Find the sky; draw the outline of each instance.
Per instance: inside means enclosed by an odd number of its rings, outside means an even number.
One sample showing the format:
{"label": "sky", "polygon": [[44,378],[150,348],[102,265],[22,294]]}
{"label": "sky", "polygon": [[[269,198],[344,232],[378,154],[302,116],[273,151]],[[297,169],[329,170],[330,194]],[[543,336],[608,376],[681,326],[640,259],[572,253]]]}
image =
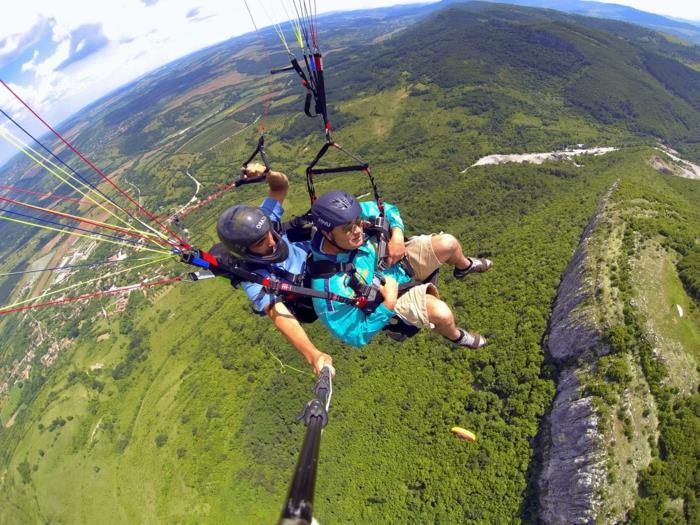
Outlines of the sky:
{"label": "sky", "polygon": [[[254,26],[243,0],[112,0],[101,2],[90,0],[22,0],[3,12],[0,22],[0,77],[50,123],[57,124],[94,100],[160,66],[197,50],[253,30]],[[696,0],[624,0],[614,2],[647,11],[674,17],[700,21],[700,3]],[[291,0],[247,0],[254,19],[259,28],[287,18],[283,5],[291,6]],[[317,13],[413,3],[431,3],[424,0],[316,0]],[[0,108],[22,119],[19,103],[0,86]],[[0,139],[0,166],[14,152]],[[7,125],[0,114],[0,127]]]}

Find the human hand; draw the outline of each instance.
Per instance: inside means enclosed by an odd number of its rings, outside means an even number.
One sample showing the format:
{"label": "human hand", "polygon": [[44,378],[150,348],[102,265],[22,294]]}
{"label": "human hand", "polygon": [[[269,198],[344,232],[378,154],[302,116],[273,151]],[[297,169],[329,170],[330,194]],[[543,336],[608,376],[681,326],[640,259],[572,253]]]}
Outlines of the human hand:
{"label": "human hand", "polygon": [[313,364],[315,373],[319,376],[325,365],[328,365],[332,378],[334,378],[336,373],[334,368],[332,365],[333,358],[329,355],[321,352],[320,351],[318,355],[315,359]]}
{"label": "human hand", "polygon": [[388,266],[391,266],[395,264],[405,257],[406,253],[406,248],[403,235],[399,230],[394,230],[399,232],[399,234],[393,234],[387,245],[387,252]]}
{"label": "human hand", "polygon": [[289,183],[287,176],[283,173],[274,171],[270,171],[267,176],[267,180],[269,187],[270,191],[285,191],[288,189]]}
{"label": "human hand", "polygon": [[384,285],[379,287],[379,291],[384,299],[383,303],[388,310],[393,310],[395,306],[398,296],[398,283],[394,278],[390,277],[386,277]]}
{"label": "human hand", "polygon": [[267,169],[264,165],[256,162],[257,163],[251,163],[246,166],[243,175],[243,179],[248,179],[257,178],[263,175]]}

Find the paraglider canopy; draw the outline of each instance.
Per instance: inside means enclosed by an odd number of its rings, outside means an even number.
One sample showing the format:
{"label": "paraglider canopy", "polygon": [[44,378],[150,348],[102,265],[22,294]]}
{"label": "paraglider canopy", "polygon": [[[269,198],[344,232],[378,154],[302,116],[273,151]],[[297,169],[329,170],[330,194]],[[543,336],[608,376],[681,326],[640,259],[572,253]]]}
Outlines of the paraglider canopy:
{"label": "paraglider canopy", "polygon": [[451,427],[451,431],[453,434],[461,439],[468,441],[475,441],[476,437],[474,433],[470,431],[460,427]]}

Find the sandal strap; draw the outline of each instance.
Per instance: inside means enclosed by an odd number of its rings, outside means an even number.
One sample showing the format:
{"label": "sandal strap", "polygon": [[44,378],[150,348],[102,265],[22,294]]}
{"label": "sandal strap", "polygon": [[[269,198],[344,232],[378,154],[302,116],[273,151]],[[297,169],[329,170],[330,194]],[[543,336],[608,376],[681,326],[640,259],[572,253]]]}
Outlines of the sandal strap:
{"label": "sandal strap", "polygon": [[457,278],[460,279],[471,273],[483,273],[490,269],[492,265],[492,261],[488,259],[484,258],[480,258],[466,257],[471,262],[470,266],[464,269],[459,269],[455,267],[453,271],[453,275]]}

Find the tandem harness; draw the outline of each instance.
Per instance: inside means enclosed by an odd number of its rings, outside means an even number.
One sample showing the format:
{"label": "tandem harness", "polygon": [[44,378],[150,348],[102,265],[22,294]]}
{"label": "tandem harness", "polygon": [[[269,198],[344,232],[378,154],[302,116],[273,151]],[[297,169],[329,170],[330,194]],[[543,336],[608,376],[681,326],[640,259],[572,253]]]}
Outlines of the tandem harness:
{"label": "tandem harness", "polygon": [[[383,297],[379,291],[379,286],[385,284],[384,278],[376,273],[382,269],[378,263],[373,279],[371,283],[365,283],[358,276],[353,260],[357,252],[355,252],[349,262],[317,261],[307,260],[306,273],[309,278],[329,278],[339,273],[345,273],[347,276],[346,285],[354,291],[357,296],[367,297],[367,304],[363,311],[369,313],[375,310],[383,301]],[[420,329],[403,321],[399,316],[395,315],[391,320],[382,330],[390,337],[396,341],[402,341],[417,334]],[[439,274],[439,267],[424,281],[419,281],[415,279],[413,270],[405,257],[399,263],[411,278],[408,282],[399,285],[399,297],[412,288],[421,284],[429,283],[436,285]]]}
{"label": "tandem harness", "polygon": [[[360,309],[367,313],[374,311],[384,300],[378,288],[385,283],[383,278],[376,274],[373,283],[366,284],[358,277],[353,262],[339,263],[331,261],[313,261],[309,255],[306,262],[306,271],[302,274],[294,274],[276,266],[244,261],[234,258],[222,244],[216,244],[208,252],[194,248],[180,252],[180,258],[184,262],[211,272],[208,276],[195,272],[189,273],[190,280],[200,280],[208,277],[219,276],[226,277],[234,287],[238,287],[244,282],[258,283],[266,291],[285,304],[300,323],[312,323],[318,318],[313,308],[312,299],[317,298],[340,302]],[[339,272],[346,273],[348,277],[348,286],[356,293],[354,298],[347,297],[334,293],[315,290],[310,287],[311,278],[327,278]],[[291,243],[311,238],[310,216],[302,215],[279,226],[280,230],[286,234]],[[383,329],[388,336],[397,341],[402,341],[416,334],[420,329],[402,321],[399,317],[395,316]],[[405,259],[400,262],[412,280],[399,286],[399,296],[416,285],[429,282],[436,284],[439,268],[423,282],[413,279],[413,272]],[[379,240],[383,237],[386,241],[388,233],[388,219],[379,216],[367,226],[366,231]],[[272,276],[264,277],[255,271],[265,269]],[[377,264],[377,271],[383,269]]]}
{"label": "tandem harness", "polygon": [[[261,285],[265,291],[282,300],[290,309],[301,323],[310,323],[317,319],[310,299],[317,298],[338,302],[362,309],[367,306],[368,300],[365,296],[351,298],[330,292],[321,292],[308,287],[306,274],[296,275],[279,268],[270,265],[254,264],[234,258],[225,248],[222,244],[217,244],[208,252],[194,248],[179,252],[180,258],[184,262],[209,271],[211,275],[203,275],[198,272],[189,273],[190,280],[198,280],[216,276],[226,277],[234,287],[238,287],[242,282],[251,282]],[[264,268],[273,275],[265,278],[254,271]]]}

